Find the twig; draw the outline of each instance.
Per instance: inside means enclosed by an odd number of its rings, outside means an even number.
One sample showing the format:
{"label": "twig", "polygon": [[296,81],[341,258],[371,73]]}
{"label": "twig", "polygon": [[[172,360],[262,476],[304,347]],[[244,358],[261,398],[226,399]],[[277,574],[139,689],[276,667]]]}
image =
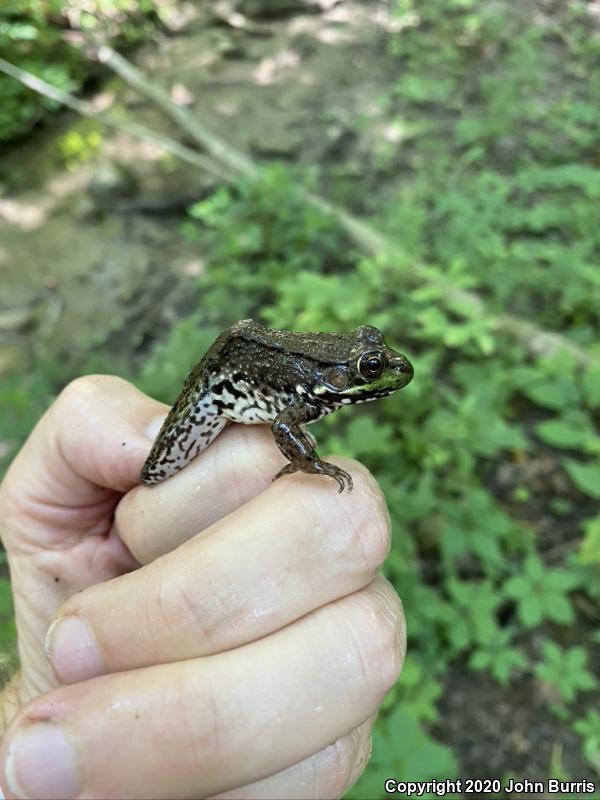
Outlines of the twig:
{"label": "twig", "polygon": [[[185,109],[174,104],[165,90],[148,81],[140,70],[107,45],[98,48],[98,57],[132,87],[151,100],[179,126],[182,130],[208,153],[239,175],[243,176],[258,177],[259,173],[257,166],[251,159],[217,137],[199,122]],[[533,356],[550,356],[565,350],[582,366],[594,360],[585,350],[561,334],[544,330],[527,321],[508,315],[500,315],[490,320],[493,331],[506,333],[521,342]],[[345,210],[319,196],[298,188],[298,192],[307,202],[335,218],[359,247],[371,255],[392,254],[397,249],[393,241],[367,223],[357,218]],[[412,266],[412,273],[425,282],[442,284],[447,298],[470,307],[474,316],[483,319],[488,316],[484,302],[476,293],[456,288],[444,279],[437,279],[425,274],[425,267],[415,262]]]}
{"label": "twig", "polygon": [[80,100],[74,96],[49,84],[42,79],[0,58],[0,70],[37,93],[47,97],[63,105],[80,114],[94,119],[106,126],[129,134],[141,139],[150,141],[176,157],[189,163],[207,172],[220,180],[232,180],[232,176],[227,174],[222,166],[197,152],[176,141],[155,132],[137,123],[116,120],[108,114],[94,110],[90,104]]}
{"label": "twig", "polygon": [[[151,100],[193,140],[216,161],[211,160],[192,149],[136,123],[119,122],[104,114],[91,109],[89,105],[0,58],[0,70],[32,89],[82,114],[96,119],[103,124],[155,143],[182,160],[208,172],[219,179],[232,183],[238,175],[257,179],[260,173],[255,163],[235,148],[225,143],[205,128],[185,109],[175,105],[164,90],[148,81],[138,69],[110,47],[102,46],[97,49],[98,58],[120,76],[126,83]],[[490,319],[492,330],[509,334],[518,341],[534,356],[551,356],[565,350],[582,366],[597,360],[578,345],[560,333],[544,330],[529,322],[513,316],[504,314]],[[299,195],[316,208],[334,217],[357,245],[371,255],[393,254],[397,248],[393,241],[367,223],[321,197],[298,188]],[[488,317],[484,301],[475,293],[453,287],[449,281],[426,276],[424,265],[416,263],[412,265],[412,274],[425,282],[442,286],[448,298],[470,306],[474,316],[482,319]]]}
{"label": "twig", "polygon": [[223,142],[203,127],[183,108],[174,104],[165,90],[155,83],[148,82],[141,72],[121,55],[108,46],[101,46],[97,51],[97,55],[100,62],[106,64],[128,84],[142,94],[150,99],[194,141],[209,154],[239,174],[255,178],[258,174],[258,170],[251,160]]}

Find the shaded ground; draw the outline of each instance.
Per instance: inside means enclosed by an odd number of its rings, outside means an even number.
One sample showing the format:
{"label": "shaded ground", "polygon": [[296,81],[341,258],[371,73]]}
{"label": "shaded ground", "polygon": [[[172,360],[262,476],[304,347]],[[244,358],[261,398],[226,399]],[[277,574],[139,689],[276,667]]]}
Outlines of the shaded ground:
{"label": "shaded ground", "polygon": [[[150,333],[156,338],[189,306],[195,277],[204,269],[203,254],[180,234],[186,206],[213,186],[211,178],[165,157],[158,148],[110,133],[65,114],[46,123],[26,144],[11,149],[0,165],[0,178],[6,187],[0,198],[0,269],[2,273],[2,297],[0,301],[0,372],[28,358],[33,349],[38,357],[51,339],[53,353],[88,348],[95,342],[119,355],[137,353]],[[213,10],[191,12],[180,28],[138,52],[135,60],[148,73],[170,87],[174,100],[187,105],[213,131],[259,160],[282,159],[299,165],[323,165],[327,193],[357,211],[365,210],[375,192],[383,194],[400,179],[378,156],[391,143],[411,134],[396,129],[379,98],[393,64],[383,50],[388,19],[384,2],[331,2],[311,5],[291,2],[290,13],[274,18],[257,13],[241,28],[234,3],[215,3]],[[503,689],[487,677],[454,667],[447,676],[437,736],[456,748],[464,776],[500,776],[511,770],[524,778],[541,779],[556,758],[574,778],[594,778],[581,756],[579,738],[561,727],[548,710],[549,700],[533,680]],[[123,101],[139,123],[179,137],[148,103],[117,82],[108,80],[102,89],[103,98]],[[501,495],[502,482],[496,475],[492,484]]]}

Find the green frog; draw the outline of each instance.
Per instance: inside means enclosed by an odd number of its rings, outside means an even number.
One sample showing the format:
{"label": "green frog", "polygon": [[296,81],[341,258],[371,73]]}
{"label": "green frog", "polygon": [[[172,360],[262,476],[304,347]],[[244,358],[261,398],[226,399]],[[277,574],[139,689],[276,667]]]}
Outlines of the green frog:
{"label": "green frog", "polygon": [[320,459],[316,451],[314,438],[304,428],[345,405],[371,401],[390,394],[407,385],[413,377],[413,367],[406,357],[388,348],[384,343],[382,333],[375,327],[364,325],[350,332],[298,333],[269,329],[252,320],[240,320],[222,332],[188,377],[180,394],[162,426],[142,470],[141,478],[144,484],[155,484],[175,474],[206,448],[230,422],[249,424],[270,423],[276,444],[289,462],[273,479],[298,471],[327,475],[337,481],[340,492],[352,488],[352,478],[345,470]]}

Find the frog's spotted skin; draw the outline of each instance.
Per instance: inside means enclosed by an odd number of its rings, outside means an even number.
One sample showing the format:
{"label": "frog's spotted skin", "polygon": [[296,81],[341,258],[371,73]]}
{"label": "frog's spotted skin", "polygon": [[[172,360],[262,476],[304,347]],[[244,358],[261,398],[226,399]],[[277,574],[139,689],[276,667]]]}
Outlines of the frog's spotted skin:
{"label": "frog's spotted skin", "polygon": [[319,459],[313,439],[304,428],[344,405],[368,401],[390,394],[408,383],[413,377],[412,367],[406,358],[386,347],[381,333],[375,327],[363,326],[350,333],[293,333],[268,329],[251,320],[242,320],[221,334],[189,376],[180,395],[165,421],[142,470],[142,481],[147,484],[157,483],[176,473],[207,447],[229,422],[248,424],[270,423],[277,445],[290,462],[275,477],[299,471],[329,475],[337,481],[340,489],[352,488],[352,476],[335,466]]}
{"label": "frog's spotted skin", "polygon": [[182,394],[164,422],[160,433],[144,466],[142,473],[142,481],[147,484],[157,483],[176,473],[206,448],[223,429],[228,422],[219,415],[218,407],[207,392],[189,391]]}
{"label": "frog's spotted skin", "polygon": [[253,386],[239,374],[221,375],[216,378],[213,384],[213,397],[221,415],[231,421],[243,424],[259,424],[271,421],[293,401],[293,394],[286,392],[272,394]]}

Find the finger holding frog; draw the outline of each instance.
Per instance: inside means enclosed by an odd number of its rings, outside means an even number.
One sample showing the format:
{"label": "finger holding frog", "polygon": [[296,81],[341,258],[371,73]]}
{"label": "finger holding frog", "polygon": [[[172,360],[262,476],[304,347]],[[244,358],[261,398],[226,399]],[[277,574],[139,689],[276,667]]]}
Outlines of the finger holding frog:
{"label": "finger holding frog", "polygon": [[[103,674],[220,653],[267,636],[314,610],[367,586],[374,578],[389,549],[389,520],[382,494],[370,474],[358,462],[343,462],[355,475],[355,489],[351,496],[340,496],[317,476],[298,476],[294,481],[279,481],[196,536],[141,569],[76,594],[61,609],[48,637],[48,654],[60,681],[72,683]],[[184,495],[178,496],[178,482],[173,479],[166,506],[191,508]],[[159,540],[162,532],[150,513],[146,515],[148,536]],[[119,523],[126,527],[130,513],[132,525],[140,513],[139,507],[123,511]],[[191,521],[182,523],[188,531]]]}

